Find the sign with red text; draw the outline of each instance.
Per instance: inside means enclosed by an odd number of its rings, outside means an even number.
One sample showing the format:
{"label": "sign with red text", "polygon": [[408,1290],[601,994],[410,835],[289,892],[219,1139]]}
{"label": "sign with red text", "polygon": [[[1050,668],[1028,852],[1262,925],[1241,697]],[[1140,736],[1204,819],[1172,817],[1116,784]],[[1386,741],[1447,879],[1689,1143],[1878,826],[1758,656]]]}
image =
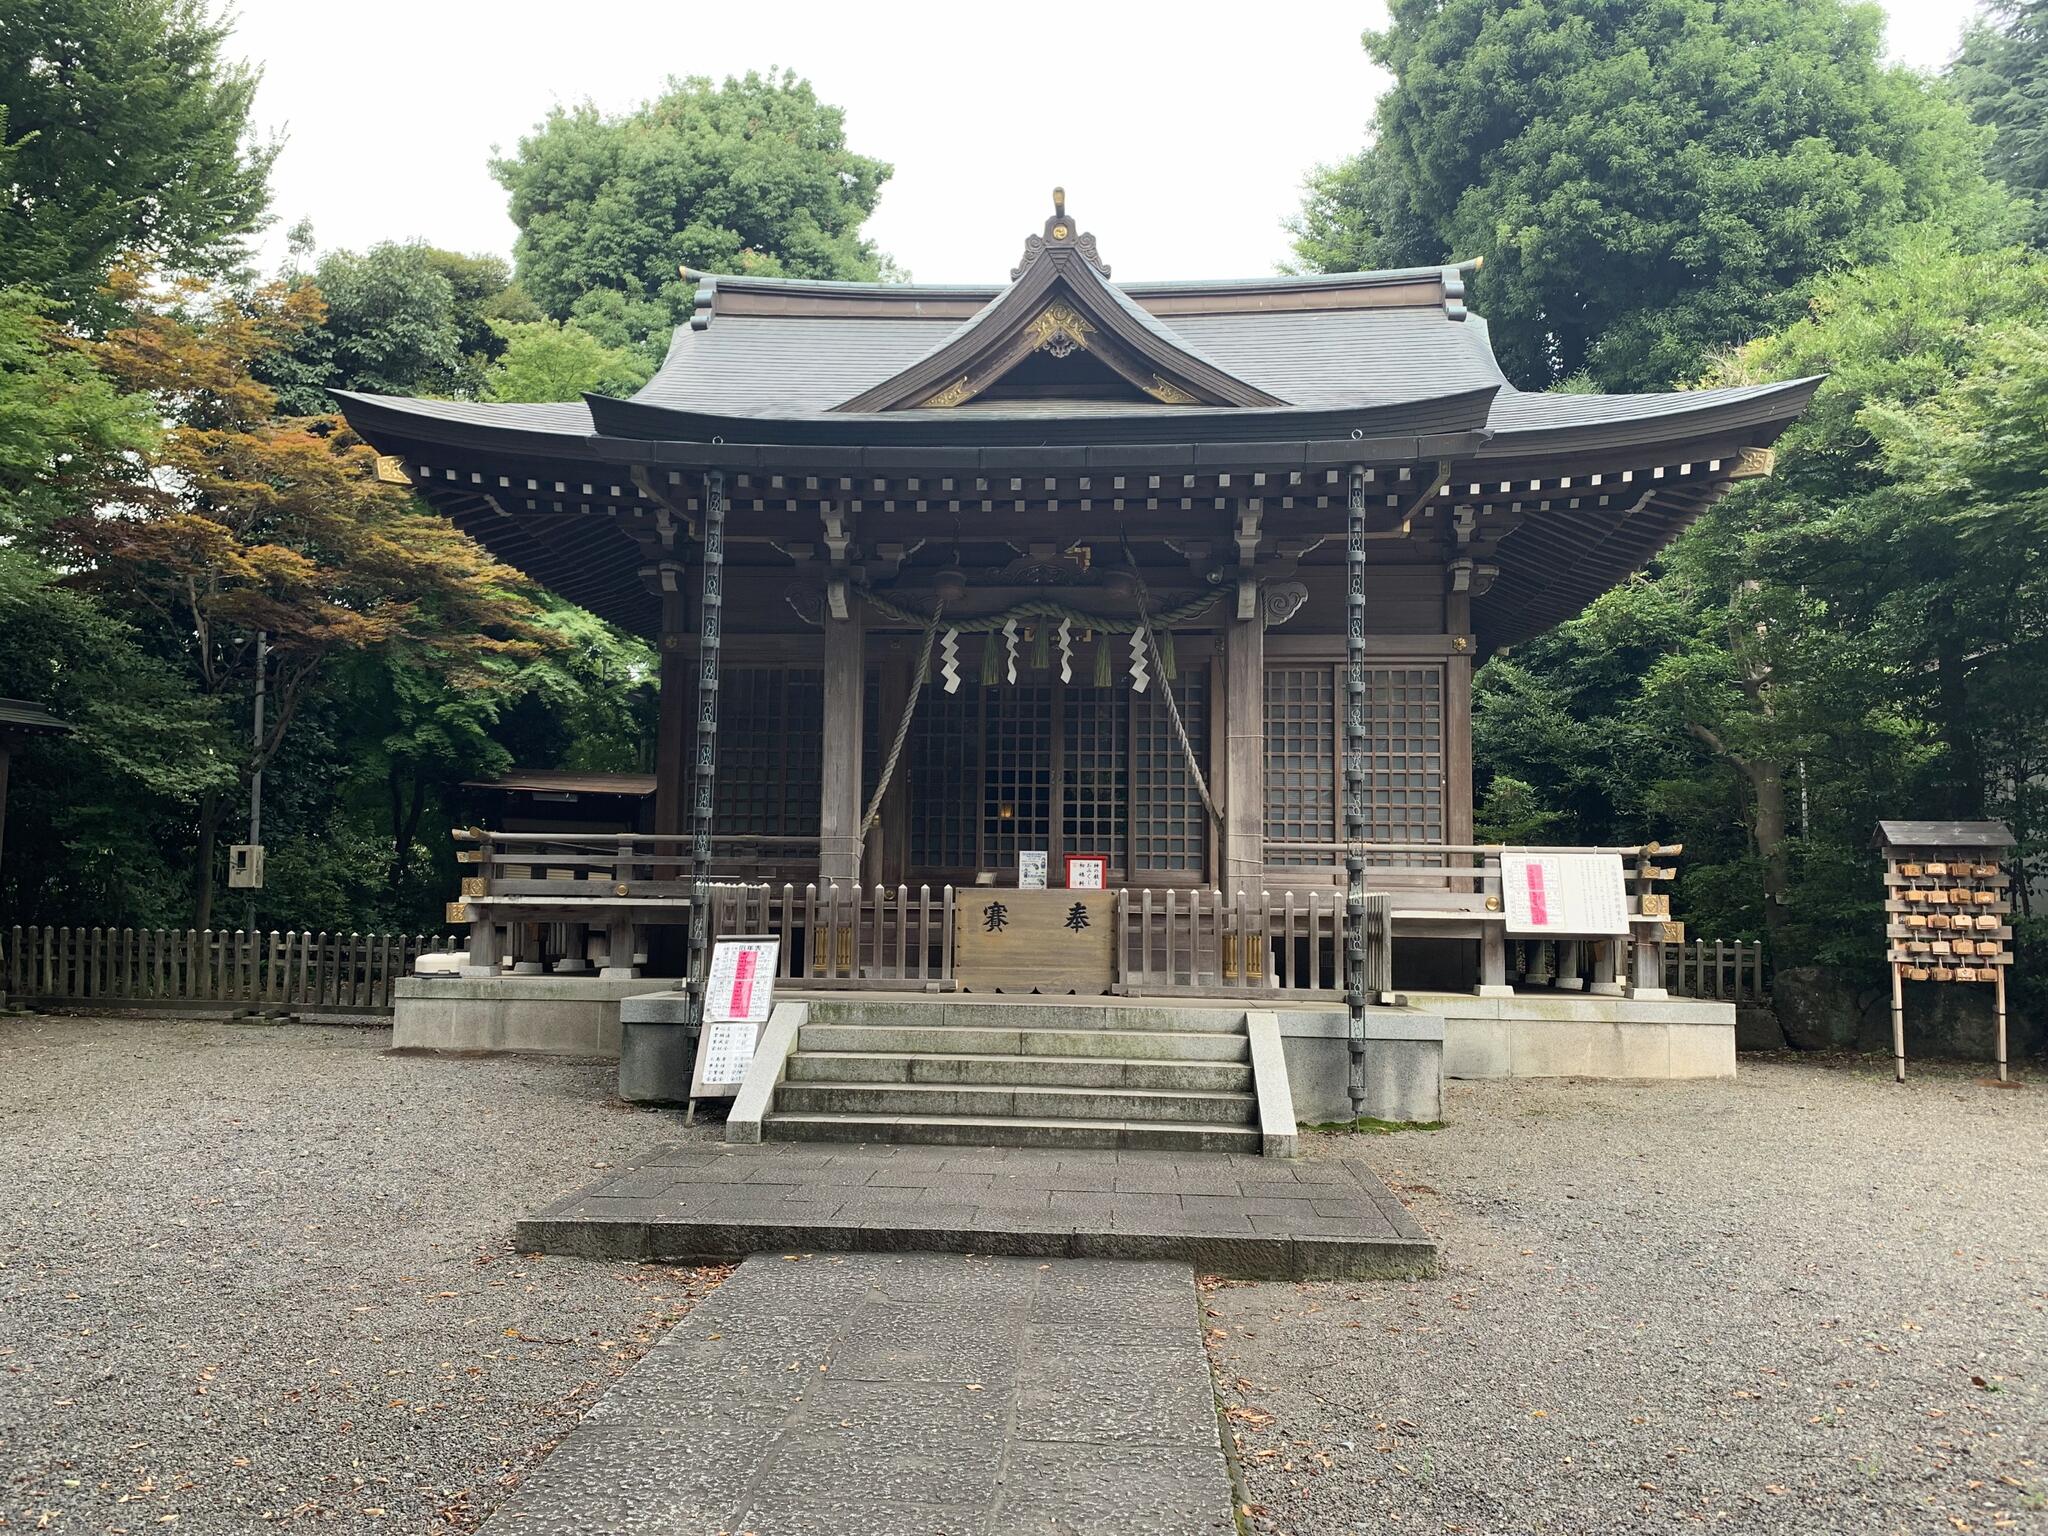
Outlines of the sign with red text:
{"label": "sign with red text", "polygon": [[779,953],[779,938],[760,936],[742,936],[716,939],[709,967],[704,1017],[706,1024],[730,1022],[764,1023],[771,1012],[774,981]]}
{"label": "sign with red text", "polygon": [[1629,911],[1622,864],[1619,855],[1582,853],[1534,853],[1507,851],[1502,854],[1503,905],[1506,931],[1510,936],[1625,936],[1629,930]]}

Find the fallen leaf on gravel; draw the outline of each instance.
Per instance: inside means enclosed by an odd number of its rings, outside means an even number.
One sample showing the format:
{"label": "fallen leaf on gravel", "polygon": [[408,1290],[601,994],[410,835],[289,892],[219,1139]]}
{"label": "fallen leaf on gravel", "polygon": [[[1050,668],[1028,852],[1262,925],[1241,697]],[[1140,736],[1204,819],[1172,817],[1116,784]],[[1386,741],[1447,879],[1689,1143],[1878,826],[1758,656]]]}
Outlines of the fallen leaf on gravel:
{"label": "fallen leaf on gravel", "polygon": [[1262,1428],[1274,1422],[1274,1415],[1257,1408],[1243,1405],[1235,1405],[1225,1410],[1225,1417],[1236,1421],[1245,1423],[1255,1428]]}

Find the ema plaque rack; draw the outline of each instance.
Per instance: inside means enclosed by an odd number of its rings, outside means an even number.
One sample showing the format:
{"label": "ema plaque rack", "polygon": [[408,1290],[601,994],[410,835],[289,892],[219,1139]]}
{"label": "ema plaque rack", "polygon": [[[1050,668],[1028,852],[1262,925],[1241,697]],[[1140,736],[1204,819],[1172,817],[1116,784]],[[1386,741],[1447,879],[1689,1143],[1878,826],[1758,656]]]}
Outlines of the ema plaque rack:
{"label": "ema plaque rack", "polygon": [[2006,978],[2012,947],[2009,853],[2015,841],[2005,824],[1991,821],[1957,822],[1881,821],[1873,845],[1885,854],[1887,958],[1891,975],[1891,1007],[1896,1078],[1904,1081],[1904,983],[1908,981],[1991,985],[1994,989],[1998,1076],[2007,1079]]}

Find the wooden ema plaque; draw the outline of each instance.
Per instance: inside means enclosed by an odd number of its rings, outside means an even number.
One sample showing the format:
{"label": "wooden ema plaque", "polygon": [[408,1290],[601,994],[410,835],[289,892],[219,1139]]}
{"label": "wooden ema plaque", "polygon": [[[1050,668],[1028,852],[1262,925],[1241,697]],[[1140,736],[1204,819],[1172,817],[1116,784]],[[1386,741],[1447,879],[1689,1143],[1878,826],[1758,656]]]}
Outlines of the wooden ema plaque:
{"label": "wooden ema plaque", "polygon": [[1887,961],[1891,973],[1895,1074],[1904,1079],[1904,982],[1989,984],[1993,987],[1999,1080],[2007,1077],[2005,977],[2012,960],[2010,879],[2000,855],[2010,844],[2010,834],[1998,823],[1956,823],[1954,835],[1970,839],[1960,844],[1917,841],[1930,833],[1918,830],[1902,843],[1897,829],[1941,824],[1882,823],[1879,844],[1885,851]]}
{"label": "wooden ema plaque", "polygon": [[1036,890],[978,887],[959,891],[955,912],[955,961],[958,984],[966,990],[1095,995],[1109,990],[1114,978],[1115,893],[1106,891]]}

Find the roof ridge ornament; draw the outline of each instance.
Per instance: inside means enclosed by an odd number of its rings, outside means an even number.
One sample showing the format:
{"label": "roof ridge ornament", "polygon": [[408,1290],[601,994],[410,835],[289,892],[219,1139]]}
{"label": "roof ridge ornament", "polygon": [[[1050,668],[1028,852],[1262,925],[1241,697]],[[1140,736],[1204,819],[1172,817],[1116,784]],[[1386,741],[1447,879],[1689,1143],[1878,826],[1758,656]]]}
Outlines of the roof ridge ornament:
{"label": "roof ridge ornament", "polygon": [[1020,263],[1010,273],[1012,283],[1018,281],[1049,248],[1069,248],[1074,250],[1106,280],[1111,276],[1110,269],[1101,259],[1093,233],[1077,233],[1067,212],[1064,187],[1053,188],[1054,211],[1045,223],[1043,233],[1028,236]]}

